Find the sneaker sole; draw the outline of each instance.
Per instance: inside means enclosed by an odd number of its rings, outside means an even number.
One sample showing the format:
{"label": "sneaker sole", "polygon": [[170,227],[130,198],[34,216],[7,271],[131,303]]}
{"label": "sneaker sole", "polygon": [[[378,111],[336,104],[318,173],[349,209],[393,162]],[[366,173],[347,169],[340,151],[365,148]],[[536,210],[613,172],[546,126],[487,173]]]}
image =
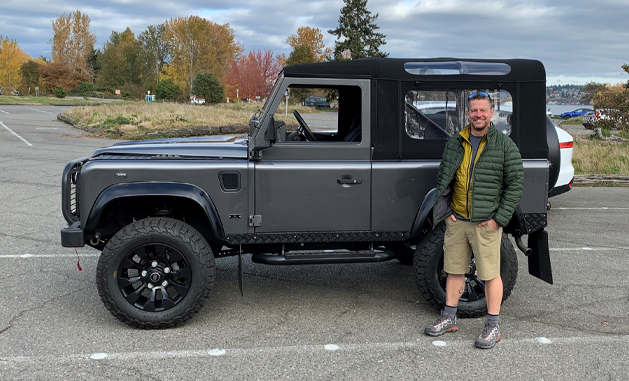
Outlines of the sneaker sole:
{"label": "sneaker sole", "polygon": [[490,349],[494,347],[496,343],[498,343],[500,340],[500,335],[499,335],[496,341],[492,344],[480,344],[475,342],[475,346],[478,348],[483,349]]}
{"label": "sneaker sole", "polygon": [[444,331],[438,332],[433,332],[426,330],[424,332],[426,335],[434,337],[440,336],[448,332],[456,332],[458,331],[458,327],[456,326],[454,326],[449,329]]}

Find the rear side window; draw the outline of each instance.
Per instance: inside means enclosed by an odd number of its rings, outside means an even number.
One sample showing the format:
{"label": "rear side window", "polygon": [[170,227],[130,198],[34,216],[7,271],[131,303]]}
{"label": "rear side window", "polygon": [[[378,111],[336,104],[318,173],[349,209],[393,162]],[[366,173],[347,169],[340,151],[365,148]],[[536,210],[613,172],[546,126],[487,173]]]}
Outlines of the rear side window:
{"label": "rear side window", "polygon": [[498,130],[507,135],[511,134],[513,105],[511,94],[505,90],[489,89],[472,90],[468,89],[450,89],[448,90],[410,90],[405,97],[405,129],[408,136],[415,139],[447,139],[462,130],[469,122],[466,114],[468,96],[474,92],[479,91],[487,92],[491,97],[494,103],[494,114],[492,121]]}

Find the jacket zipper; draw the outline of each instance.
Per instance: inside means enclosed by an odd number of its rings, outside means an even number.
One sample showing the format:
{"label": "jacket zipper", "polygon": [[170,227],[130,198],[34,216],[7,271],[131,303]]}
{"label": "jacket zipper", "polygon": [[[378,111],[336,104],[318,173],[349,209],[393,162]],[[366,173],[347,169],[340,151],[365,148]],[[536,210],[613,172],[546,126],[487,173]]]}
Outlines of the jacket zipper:
{"label": "jacket zipper", "polygon": [[[476,162],[480,162],[482,156],[487,148],[489,144],[489,135],[488,137],[489,132],[487,132],[486,137],[486,141],[485,146],[480,153],[481,154],[477,153],[478,157],[478,161]],[[470,176],[470,180],[472,179],[476,169],[476,165],[475,165],[471,175]],[[469,213],[469,218],[471,222],[472,218],[471,207],[468,213]],[[469,190],[470,194],[470,197],[466,199],[466,202],[469,202],[469,199],[471,199],[471,194],[472,190]],[[479,149],[480,147],[480,142],[479,144]]]}

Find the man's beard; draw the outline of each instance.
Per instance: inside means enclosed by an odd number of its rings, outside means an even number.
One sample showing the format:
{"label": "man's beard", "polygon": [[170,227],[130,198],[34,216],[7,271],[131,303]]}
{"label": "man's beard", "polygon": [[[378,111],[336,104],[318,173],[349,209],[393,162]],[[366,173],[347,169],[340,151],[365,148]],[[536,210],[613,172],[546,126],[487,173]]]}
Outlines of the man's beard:
{"label": "man's beard", "polygon": [[472,128],[477,131],[482,131],[490,126],[490,121],[488,121],[482,125],[482,127],[476,127],[476,126],[473,121],[472,124]]}

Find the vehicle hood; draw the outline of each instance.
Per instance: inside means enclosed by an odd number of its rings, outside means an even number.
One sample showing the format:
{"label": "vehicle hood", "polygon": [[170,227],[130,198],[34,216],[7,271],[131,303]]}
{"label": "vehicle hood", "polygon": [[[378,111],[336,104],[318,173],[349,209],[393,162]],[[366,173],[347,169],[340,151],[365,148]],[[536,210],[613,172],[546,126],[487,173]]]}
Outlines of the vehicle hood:
{"label": "vehicle hood", "polygon": [[247,135],[240,135],[238,136],[217,136],[184,138],[162,139],[135,141],[117,143],[110,147],[102,148],[95,151],[92,157],[108,156],[112,155],[129,156],[143,156],[173,158],[247,158]]}

